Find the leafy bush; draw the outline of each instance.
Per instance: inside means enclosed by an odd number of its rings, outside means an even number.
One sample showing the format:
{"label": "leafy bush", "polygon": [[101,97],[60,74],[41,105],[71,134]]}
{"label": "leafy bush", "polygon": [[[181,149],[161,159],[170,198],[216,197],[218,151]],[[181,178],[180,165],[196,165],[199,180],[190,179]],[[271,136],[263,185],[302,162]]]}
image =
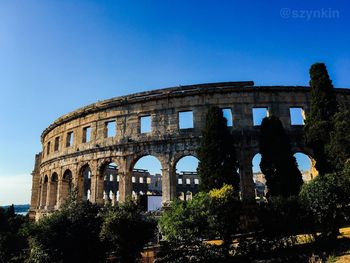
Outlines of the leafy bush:
{"label": "leafy bush", "polygon": [[30,251],[30,256],[28,262],[42,263],[49,262],[99,262],[105,258],[105,245],[100,241],[99,236],[102,224],[102,219],[99,213],[99,206],[86,202],[78,202],[71,198],[63,208],[63,209],[43,218],[31,226],[29,230],[30,238],[29,237]]}
{"label": "leafy bush", "polygon": [[210,236],[209,226],[212,219],[209,213],[210,198],[208,194],[203,192],[201,192],[194,196],[192,200],[185,202],[187,201],[175,200],[164,213],[160,219],[159,223],[162,233],[167,240],[180,242],[185,241],[194,242]]}
{"label": "leafy bush", "polygon": [[28,224],[28,217],[23,216],[15,214],[13,205],[6,210],[0,207],[0,262],[23,262],[24,258],[23,250],[28,247],[27,240],[25,233],[22,229]]}
{"label": "leafy bush", "polygon": [[110,207],[104,216],[104,220],[100,234],[101,240],[108,244],[109,252],[115,252],[120,259],[120,262],[135,262],[136,259],[140,254],[145,244],[155,235],[156,223],[154,219],[142,215],[140,207],[129,199],[126,203],[114,207]]}
{"label": "leafy bush", "polygon": [[300,194],[300,196],[304,203],[308,212],[312,215],[315,221],[322,231],[322,238],[335,238],[338,234],[341,223],[346,219],[349,214],[349,208],[350,198],[349,194],[350,190],[350,178],[348,173],[344,172],[340,173],[327,174],[323,176],[319,176],[309,183],[304,185]]}
{"label": "leafy bush", "polygon": [[209,245],[202,242],[193,242],[189,243],[179,242],[164,242],[161,246],[156,258],[155,263],[185,263],[190,262],[197,263],[225,262],[224,253],[221,247],[213,245]]}

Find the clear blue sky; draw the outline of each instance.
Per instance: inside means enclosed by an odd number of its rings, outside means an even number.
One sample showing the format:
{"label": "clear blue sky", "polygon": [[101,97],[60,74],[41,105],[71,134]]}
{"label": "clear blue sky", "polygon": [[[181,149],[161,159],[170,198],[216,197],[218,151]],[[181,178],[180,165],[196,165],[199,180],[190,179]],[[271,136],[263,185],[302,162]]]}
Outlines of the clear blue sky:
{"label": "clear blue sky", "polygon": [[[0,114],[0,204],[29,202],[31,174],[35,154],[41,150],[40,137],[42,130],[58,117],[77,108],[95,101],[136,92],[182,84],[227,81],[254,80],[257,85],[308,85],[308,67],[319,60],[326,63],[336,87],[350,87],[350,31],[349,1],[295,1],[259,1],[188,1],[167,0],[157,1],[31,1],[2,0],[0,4],[0,87],[1,91]],[[322,11],[327,13],[318,15]]]}

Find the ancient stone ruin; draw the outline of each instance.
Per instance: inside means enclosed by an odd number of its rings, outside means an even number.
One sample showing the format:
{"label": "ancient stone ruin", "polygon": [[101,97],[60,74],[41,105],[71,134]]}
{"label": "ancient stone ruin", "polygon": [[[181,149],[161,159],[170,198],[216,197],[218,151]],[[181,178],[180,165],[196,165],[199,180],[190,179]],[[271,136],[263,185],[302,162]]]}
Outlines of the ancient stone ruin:
{"label": "ancient stone ruin", "polygon": [[[134,165],[143,156],[152,155],[160,161],[162,168],[161,176],[162,201],[165,205],[178,196],[177,189],[176,163],[183,157],[190,155],[195,156],[198,147],[207,109],[211,105],[216,105],[232,115],[230,127],[236,138],[237,155],[239,159],[240,189],[242,199],[248,202],[255,200],[255,193],[252,168],[252,158],[258,151],[259,123],[254,123],[253,116],[255,111],[265,112],[266,115],[275,115],[280,118],[291,139],[293,152],[302,152],[312,157],[312,150],[305,146],[303,139],[303,123],[292,123],[290,111],[297,110],[305,117],[309,111],[309,87],[297,86],[255,86],[252,81],[202,84],[176,87],[150,91],[106,100],[92,104],[60,117],[41,134],[42,152],[36,155],[35,166],[32,176],[32,189],[30,217],[36,219],[59,208],[65,201],[71,189],[76,188],[79,199],[88,199],[92,202],[102,204],[108,199],[112,202],[123,201],[133,193],[133,183]],[[350,105],[350,89],[336,89],[338,100],[346,101]],[[190,118],[190,124],[185,127],[180,126],[182,114]],[[145,130],[142,126],[144,122],[151,125]],[[112,196],[106,197],[106,187]]]}

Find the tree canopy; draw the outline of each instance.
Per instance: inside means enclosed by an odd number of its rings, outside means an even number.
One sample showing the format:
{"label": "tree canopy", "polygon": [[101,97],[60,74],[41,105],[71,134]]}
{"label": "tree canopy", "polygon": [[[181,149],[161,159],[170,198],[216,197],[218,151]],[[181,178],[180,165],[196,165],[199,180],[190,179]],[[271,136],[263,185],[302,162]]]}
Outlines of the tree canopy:
{"label": "tree canopy", "polygon": [[282,196],[286,197],[298,194],[303,181],[295,158],[291,150],[290,141],[286,133],[280,120],[275,116],[270,116],[263,119],[260,132],[260,148],[261,160],[260,167],[262,172],[266,178],[266,184],[268,188],[268,196]]}
{"label": "tree canopy", "polygon": [[337,110],[337,104],[333,85],[328,74],[327,69],[324,63],[314,63],[310,69],[310,113],[306,116],[305,127],[305,137],[306,143],[314,150],[314,158],[316,161],[316,167],[321,176],[326,173],[333,172],[334,168],[327,157],[325,148],[330,139],[330,132],[332,129],[332,118]]}
{"label": "tree canopy", "polygon": [[341,104],[338,112],[333,116],[332,121],[333,129],[330,133],[330,140],[326,147],[326,151],[328,158],[334,167],[338,172],[344,170],[345,162],[350,159],[350,111],[346,104]]}
{"label": "tree canopy", "polygon": [[202,131],[202,136],[200,146],[198,150],[198,158],[199,160],[198,171],[201,181],[200,187],[204,191],[209,191],[215,188],[220,188],[225,184],[232,185],[237,191],[239,187],[238,162],[237,162],[234,146],[234,140],[232,135],[227,127],[227,121],[224,117],[221,109],[217,107],[210,107],[207,113],[204,129]]}

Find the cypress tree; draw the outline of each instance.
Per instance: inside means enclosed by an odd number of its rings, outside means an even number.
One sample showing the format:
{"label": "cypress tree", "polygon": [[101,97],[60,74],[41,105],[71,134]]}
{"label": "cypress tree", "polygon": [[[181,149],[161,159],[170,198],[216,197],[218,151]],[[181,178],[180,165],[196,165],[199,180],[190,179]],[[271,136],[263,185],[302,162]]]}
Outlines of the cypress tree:
{"label": "cypress tree", "polygon": [[207,192],[215,188],[219,189],[225,184],[232,185],[236,191],[239,187],[238,164],[235,153],[234,144],[234,140],[232,135],[227,127],[227,121],[224,117],[221,109],[212,106],[207,112],[205,126],[202,132],[202,136],[200,145],[197,151],[199,160],[198,171],[201,181],[200,186],[202,190]]}
{"label": "cypress tree", "polygon": [[276,116],[264,117],[261,125],[260,138],[260,149],[261,159],[260,168],[266,178],[266,184],[268,188],[268,196],[282,196],[286,197],[298,194],[303,181],[295,158],[292,153],[289,139],[280,120]]}
{"label": "cypress tree", "polygon": [[332,125],[331,121],[333,116],[337,110],[337,105],[332,82],[329,77],[326,67],[324,63],[316,63],[311,66],[310,71],[310,102],[311,106],[309,115],[306,117],[305,126],[305,136],[306,144],[312,148],[314,152],[314,158],[316,162],[316,167],[320,174],[321,175],[331,172],[334,170],[326,155],[325,148],[326,144],[329,143],[330,137],[330,132],[332,129]]}
{"label": "cypress tree", "polygon": [[327,144],[326,148],[326,152],[329,159],[334,167],[335,167],[336,171],[343,171],[346,161],[350,159],[350,110],[345,104],[341,104],[338,112],[334,116],[332,120],[333,127],[333,131],[331,131],[330,136],[330,140],[329,144]]}

